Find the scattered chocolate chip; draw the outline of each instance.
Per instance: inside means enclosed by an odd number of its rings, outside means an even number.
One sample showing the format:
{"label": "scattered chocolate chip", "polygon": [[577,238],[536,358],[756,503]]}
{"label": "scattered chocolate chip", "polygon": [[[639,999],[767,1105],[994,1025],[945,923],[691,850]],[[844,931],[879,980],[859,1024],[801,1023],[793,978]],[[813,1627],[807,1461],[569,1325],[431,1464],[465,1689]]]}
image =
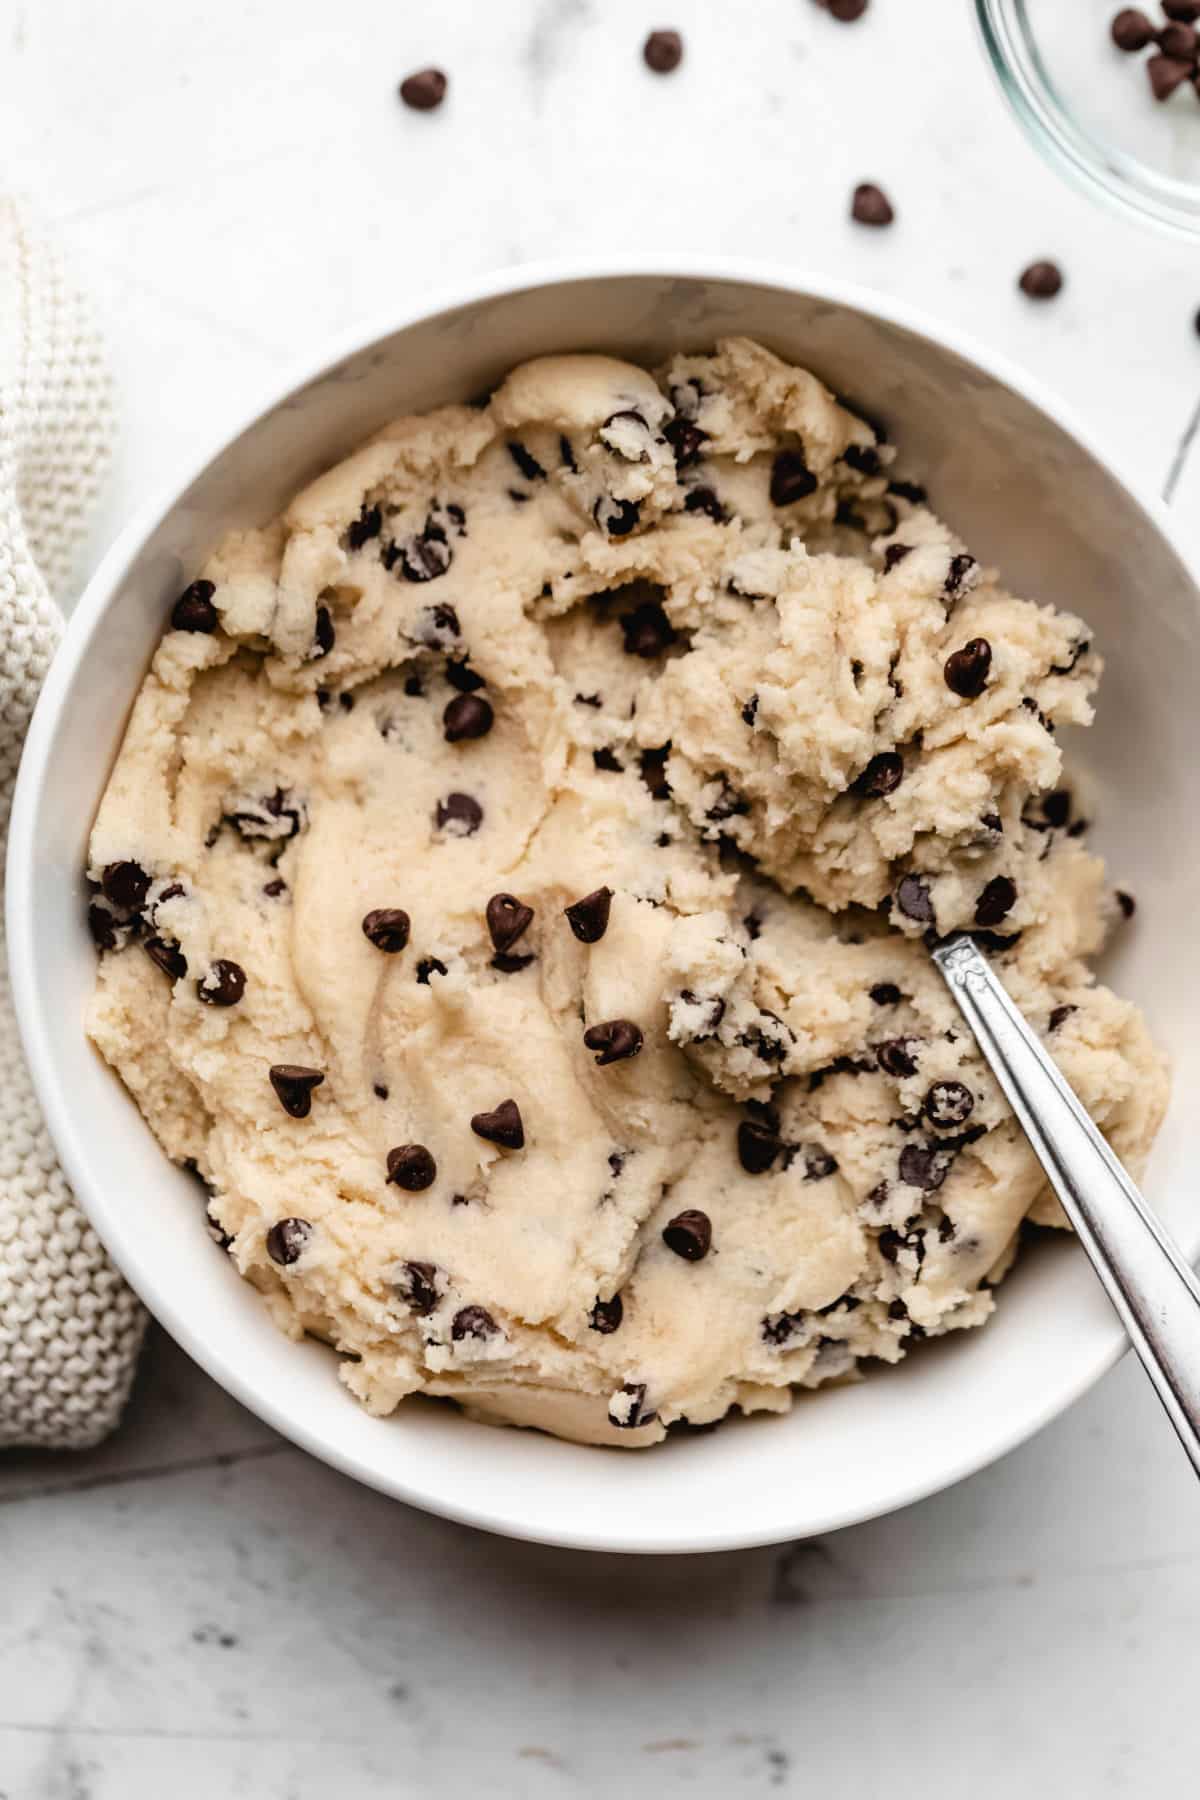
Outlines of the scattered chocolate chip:
{"label": "scattered chocolate chip", "polygon": [[881,188],[873,183],[862,183],[855,188],[852,200],[851,215],[856,222],[873,227],[889,226],[894,220],[895,215],[893,206]]}
{"label": "scattered chocolate chip", "polygon": [[837,1171],[839,1166],[835,1158],[820,1144],[810,1143],[803,1146],[801,1152],[804,1164],[804,1181],[811,1182],[826,1179]]}
{"label": "scattered chocolate chip", "polygon": [[817,0],[819,4],[830,13],[832,17],[840,22],[858,22],[868,9],[869,0]]}
{"label": "scattered chocolate chip", "polygon": [[800,447],[781,451],[775,456],[770,477],[770,498],[773,505],[780,506],[790,505],[812,494],[817,488],[817,480],[808,467],[804,453]]}
{"label": "scattered chocolate chip", "polygon": [[328,655],[333,648],[336,640],[336,633],[331,612],[326,605],[317,605],[315,617],[314,644],[309,660],[318,660]]}
{"label": "scattered chocolate chip", "polygon": [[410,74],[400,83],[398,93],[405,105],[414,110],[432,111],[441,105],[447,92],[448,79],[444,72],[434,66]]}
{"label": "scattered chocolate chip", "polygon": [[346,532],[347,547],[351,550],[358,550],[368,541],[379,536],[382,528],[382,512],[378,505],[368,507],[364,501],[357,519],[350,522]]}
{"label": "scattered chocolate chip", "polygon": [[688,1261],[699,1261],[706,1256],[711,1246],[712,1231],[711,1222],[707,1214],[697,1209],[687,1209],[672,1218],[664,1228],[662,1234],[663,1240],[674,1253]]}
{"label": "scattered chocolate chip", "polygon": [[904,776],[904,764],[902,756],[896,752],[882,752],[873,757],[852,785],[854,792],[862,797],[881,798],[890,794],[898,788]]}
{"label": "scattered chocolate chip", "polygon": [[144,947],[153,962],[174,982],[186,976],[188,967],[186,959],[178,943],[174,940],[169,940],[158,937],[152,937],[146,940]]}
{"label": "scattered chocolate chip", "polygon": [[1136,910],[1136,902],[1133,896],[1126,891],[1116,889],[1114,897],[1123,916],[1127,920],[1133,917]]}
{"label": "scattered chocolate chip", "polygon": [[428,956],[419,961],[416,968],[416,979],[419,984],[429,985],[433,973],[444,976],[448,973],[447,966],[438,957]]}
{"label": "scattered chocolate chip", "polygon": [[883,1042],[876,1047],[876,1060],[881,1070],[897,1079],[902,1079],[916,1074],[917,1060],[912,1050],[913,1039],[897,1038]]}
{"label": "scattered chocolate chip", "polygon": [[1190,62],[1159,53],[1149,58],[1146,65],[1148,77],[1155,100],[1161,102],[1168,100],[1181,85],[1190,78],[1193,72],[1193,66]]}
{"label": "scattered chocolate chip", "polygon": [[1193,65],[1197,62],[1200,51],[1200,37],[1192,25],[1179,20],[1166,25],[1158,35],[1158,46],[1166,56]]}
{"label": "scattered chocolate chip", "polygon": [[1200,0],[1162,0],[1163,12],[1169,20],[1193,23],[1200,19]]}
{"label": "scattered chocolate chip", "polygon": [[479,828],[484,817],[482,805],[470,795],[454,792],[438,802],[435,813],[435,822],[438,829],[446,831],[449,835],[461,837],[472,836]]}
{"label": "scattered chocolate chip", "polygon": [[395,954],[403,950],[409,941],[411,925],[410,916],[400,908],[383,908],[369,911],[362,920],[362,932],[375,947],[388,954]]}
{"label": "scattered chocolate chip", "polygon": [[1028,265],[1020,275],[1018,284],[1020,289],[1027,297],[1039,301],[1049,300],[1057,296],[1063,287],[1064,277],[1058,265],[1051,260],[1039,260]]}
{"label": "scattered chocolate chip", "polygon": [[613,1398],[619,1402],[617,1411],[613,1411],[613,1402],[609,1403],[608,1422],[617,1429],[634,1429],[652,1422],[657,1416],[655,1411],[646,1409],[646,1383],[624,1383]]}
{"label": "scattered chocolate chip", "polygon": [[596,1052],[595,1061],[598,1066],[605,1066],[637,1056],[643,1048],[643,1032],[636,1023],[622,1018],[590,1026],[583,1034],[584,1045],[590,1050]]}
{"label": "scattered chocolate chip", "polygon": [[598,527],[611,537],[622,537],[631,533],[638,524],[640,515],[640,503],[632,500],[620,500],[603,494],[596,502],[593,509],[593,516]]}
{"label": "scattered chocolate chip", "polygon": [[443,712],[443,736],[450,743],[481,738],[489,733],[495,721],[494,710],[487,699],[476,693],[458,695],[448,703]]}
{"label": "scattered chocolate chip", "polygon": [[1124,8],[1113,18],[1110,30],[1113,43],[1125,53],[1135,53],[1144,49],[1154,40],[1155,32],[1152,22],[1141,10],[1133,8]]}
{"label": "scattered chocolate chip", "polygon": [[623,1302],[620,1294],[614,1294],[609,1300],[597,1298],[589,1315],[589,1324],[591,1329],[603,1335],[610,1335],[620,1328],[623,1318]]}
{"label": "scattered chocolate chip", "polygon": [[325,1077],[321,1071],[298,1065],[273,1065],[269,1070],[269,1080],[285,1112],[295,1119],[307,1118],[311,1111],[311,1098],[313,1090],[324,1083]]}
{"label": "scattered chocolate chip", "polygon": [[507,892],[495,894],[488,900],[485,911],[487,927],[495,950],[500,953],[506,953],[520,939],[534,918],[534,911],[515,896]]}
{"label": "scattered chocolate chip", "polygon": [[1066,1003],[1055,1007],[1049,1016],[1048,1027],[1049,1032],[1053,1033],[1059,1030],[1066,1021],[1078,1008],[1074,1005]]}
{"label": "scattered chocolate chip", "polygon": [[395,1287],[397,1297],[405,1301],[417,1315],[426,1316],[436,1308],[438,1301],[436,1265],[423,1261],[409,1261],[402,1265]]}
{"label": "scattered chocolate chip", "polygon": [[896,542],[888,545],[885,550],[883,568],[885,574],[889,573],[911,554],[914,546]]}
{"label": "scattered chocolate chip", "polygon": [[671,748],[670,742],[662,747],[642,751],[639,758],[639,770],[641,779],[655,801],[664,800],[670,797],[671,789],[666,774],[666,767]]}
{"label": "scattered chocolate chip", "polygon": [[648,35],[643,46],[643,58],[647,66],[655,73],[664,74],[674,71],[680,64],[683,54],[683,40],[676,30],[655,30]]}
{"label": "scattered chocolate chip", "polygon": [[929,887],[922,878],[914,874],[907,874],[901,879],[896,892],[896,904],[904,915],[915,922],[929,924],[936,924],[935,911]]}
{"label": "scattered chocolate chip", "polygon": [[197,982],[198,997],[204,1003],[224,1008],[238,1004],[244,996],[246,981],[245,972],[239,964],[227,959],[217,959],[211,965],[206,975]]}
{"label": "scattered chocolate chip", "polygon": [[926,1094],[922,1110],[931,1124],[940,1129],[947,1129],[965,1122],[974,1109],[974,1098],[969,1089],[962,1082],[955,1080],[946,1080],[933,1083]]}
{"label": "scattered chocolate chip", "polygon": [[135,861],[121,861],[107,865],[102,872],[101,887],[106,898],[115,906],[125,912],[138,912],[144,904],[150,883],[150,876]]}
{"label": "scattered chocolate chip", "polygon": [[751,728],[755,727],[759,703],[759,696],[755,692],[741,708],[741,716],[744,723]]}
{"label": "scattered chocolate chip", "polygon": [[935,1191],[941,1187],[949,1168],[951,1157],[945,1149],[909,1144],[902,1149],[899,1162],[899,1173],[901,1181],[925,1191]]}
{"label": "scattered chocolate chip", "polygon": [[986,686],[992,662],[991,646],[985,638],[974,638],[947,658],[944,665],[944,678],[947,686],[960,697],[969,700],[979,697]]}
{"label": "scattered chocolate chip", "polygon": [[494,1110],[475,1114],[470,1121],[472,1131],[481,1138],[507,1149],[516,1150],[523,1148],[525,1141],[522,1118],[516,1100],[508,1099],[499,1104]]}
{"label": "scattered chocolate chip", "polygon": [[1015,884],[1007,875],[997,875],[987,882],[977,900],[974,913],[975,924],[988,929],[1001,923],[1011,910],[1017,899],[1017,889]]}
{"label": "scattered chocolate chip", "polygon": [[748,1119],[740,1122],[737,1131],[737,1149],[739,1161],[743,1169],[751,1175],[758,1175],[770,1169],[782,1147],[777,1128],[760,1119]]}
{"label": "scattered chocolate chip", "polygon": [[418,1144],[409,1144],[389,1150],[386,1160],[388,1182],[408,1191],[421,1191],[430,1187],[436,1178],[437,1168],[436,1161],[426,1146]]}
{"label": "scattered chocolate chip", "polygon": [[469,666],[465,659],[448,661],[445,670],[446,681],[459,693],[465,695],[475,693],[485,685],[485,679]]}
{"label": "scattered chocolate chip", "polygon": [[298,1260],[312,1234],[313,1228],[309,1222],[299,1218],[290,1217],[281,1220],[272,1225],[266,1235],[266,1248],[272,1260],[282,1266],[292,1265]]}
{"label": "scattered chocolate chip", "polygon": [[521,475],[528,481],[540,481],[546,479],[546,470],[519,440],[510,440],[506,446],[513,461]]}
{"label": "scattered chocolate chip", "polygon": [[581,943],[594,944],[603,938],[608,928],[613,892],[609,887],[605,886],[595,890],[564,909],[573,934]]}
{"label": "scattered chocolate chip", "polygon": [[673,451],[677,470],[682,471],[699,461],[704,443],[708,441],[708,435],[689,419],[677,416],[668,422],[664,428],[664,434]]}
{"label": "scattered chocolate chip", "polygon": [[869,991],[869,996],[873,1003],[880,1006],[890,1006],[898,1004],[903,996],[900,988],[893,983],[884,982],[873,985]]}
{"label": "scattered chocolate chip", "polygon": [[670,646],[677,641],[677,634],[660,603],[645,602],[621,617],[620,623],[625,653],[645,659],[652,659],[663,655]]}
{"label": "scattered chocolate chip", "polygon": [[452,1341],[459,1342],[470,1336],[478,1340],[485,1340],[497,1334],[499,1328],[491,1314],[484,1308],[478,1305],[468,1305],[455,1313],[451,1327]]}
{"label": "scattered chocolate chip", "polygon": [[191,633],[212,634],[218,629],[219,616],[213,601],[216,585],[208,580],[200,579],[190,584],[177,599],[172,609],[170,622],[172,629]]}

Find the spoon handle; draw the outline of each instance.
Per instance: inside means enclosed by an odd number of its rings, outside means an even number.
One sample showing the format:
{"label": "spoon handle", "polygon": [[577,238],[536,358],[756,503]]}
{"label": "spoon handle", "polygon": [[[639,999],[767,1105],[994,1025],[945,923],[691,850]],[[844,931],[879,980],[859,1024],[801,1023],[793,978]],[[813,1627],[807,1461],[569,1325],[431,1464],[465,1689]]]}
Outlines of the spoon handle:
{"label": "spoon handle", "polygon": [[933,951],[933,957],[992,1069],[1128,1333],[1195,1468],[1200,1475],[1200,1283],[1139,1192],[969,935],[958,934]]}

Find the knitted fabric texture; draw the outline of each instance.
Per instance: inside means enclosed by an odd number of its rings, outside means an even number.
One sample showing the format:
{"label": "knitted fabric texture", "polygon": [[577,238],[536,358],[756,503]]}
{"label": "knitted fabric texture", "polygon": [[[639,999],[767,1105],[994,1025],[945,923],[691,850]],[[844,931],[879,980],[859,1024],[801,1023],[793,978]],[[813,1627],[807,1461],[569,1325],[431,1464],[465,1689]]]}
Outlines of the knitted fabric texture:
{"label": "knitted fabric texture", "polygon": [[[0,853],[6,851],[12,795],[24,734],[62,627],[52,595],[66,592],[93,499],[108,460],[110,417],[108,380],[97,340],[82,303],[52,252],[33,237],[12,203],[0,199]],[[96,1443],[114,1427],[127,1396],[144,1322],[142,1310],[113,1267],[65,1183],[34,1097],[12,1015],[6,946],[0,923],[0,1446],[86,1447]]]}

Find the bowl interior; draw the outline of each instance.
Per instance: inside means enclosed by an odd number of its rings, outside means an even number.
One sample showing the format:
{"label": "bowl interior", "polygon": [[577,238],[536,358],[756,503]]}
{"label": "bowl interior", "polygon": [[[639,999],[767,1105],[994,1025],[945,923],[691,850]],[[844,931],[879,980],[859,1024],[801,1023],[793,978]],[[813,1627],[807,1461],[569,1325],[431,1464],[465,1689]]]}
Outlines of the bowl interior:
{"label": "bowl interior", "polygon": [[[542,1436],[473,1425],[448,1408],[413,1402],[388,1421],[371,1420],[338,1384],[332,1355],[278,1335],[257,1297],[208,1240],[196,1184],[167,1163],[119,1083],[84,1040],[81,1018],[95,974],[80,882],[87,834],[134,695],[172,599],[225,527],[267,519],[305,481],[395,414],[479,393],[525,356],[584,347],[651,360],[734,331],[755,335],[888,423],[906,472],[927,482],[934,505],[1016,589],[1083,614],[1109,660],[1097,726],[1075,745],[1095,790],[1101,845],[1140,907],[1105,973],[1143,1004],[1174,1061],[1178,1095],[1200,1079],[1200,1044],[1189,1001],[1200,977],[1200,940],[1192,927],[1198,851],[1187,827],[1200,669],[1200,594],[1157,523],[1095,455],[1002,377],[864,298],[728,273],[714,275],[586,274],[495,286],[356,349],[286,397],[227,445],[165,512],[129,533],[107,558],[75,615],[31,730],[14,816],[8,881],[13,984],[34,1078],[70,1178],[109,1248],[152,1310],[214,1377],[289,1437],[370,1484],[429,1508],[516,1535],[605,1549],[695,1550],[793,1538],[880,1513],[945,1485],[1015,1444],[1083,1390],[1117,1354],[1122,1337],[1080,1252],[1065,1240],[1024,1258],[987,1329],[932,1346],[858,1385],[805,1398],[787,1419],[741,1421],[642,1455],[577,1448]],[[1191,1253],[1200,1245],[1200,1225],[1184,1174],[1200,1146],[1191,1108],[1175,1103],[1154,1157],[1147,1193]]]}

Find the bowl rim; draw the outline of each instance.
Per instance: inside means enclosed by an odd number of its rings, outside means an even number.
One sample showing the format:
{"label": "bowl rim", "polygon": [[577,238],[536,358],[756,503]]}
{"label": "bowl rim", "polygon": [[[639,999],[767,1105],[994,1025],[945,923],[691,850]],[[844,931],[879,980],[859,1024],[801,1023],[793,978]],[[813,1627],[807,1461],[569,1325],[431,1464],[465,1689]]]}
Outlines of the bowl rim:
{"label": "bowl rim", "polygon": [[[102,556],[68,621],[28,729],[12,806],[6,873],[6,922],[14,1009],[29,1070],[51,1137],[79,1203],[131,1286],[186,1353],[243,1406],[292,1443],[367,1486],[442,1517],[514,1538],[575,1549],[642,1554],[706,1553],[783,1542],[778,1529],[748,1530],[734,1519],[696,1531],[682,1521],[677,1541],[668,1544],[626,1529],[578,1528],[568,1516],[553,1530],[498,1516],[466,1491],[429,1493],[405,1476],[379,1470],[277,1405],[227,1356],[220,1340],[193,1327],[169,1291],[162,1290],[140,1265],[136,1241],[121,1229],[121,1209],[91,1172],[87,1143],[60,1082],[34,979],[34,851],[47,774],[62,707],[111,601],[153,533],[202,474],[251,426],[350,357],[367,352],[381,341],[455,309],[570,282],[638,280],[724,282],[769,289],[846,308],[925,339],[1009,389],[1041,411],[1126,490],[1188,570],[1194,565],[1164,503],[1124,469],[1049,389],[1005,356],[982,347],[920,306],[881,295],[866,286],[753,259],[649,255],[542,260],[460,280],[408,305],[366,319],[328,340],[208,443],[200,456],[136,512]],[[814,1536],[890,1513],[957,1483],[1026,1441],[1086,1393],[1129,1347],[1114,1315],[1111,1328],[1082,1373],[1064,1388],[1049,1386],[1043,1403],[1000,1432],[986,1450],[942,1457],[936,1471],[894,1476],[868,1508],[851,1503],[798,1523],[794,1536]],[[1190,1256],[1200,1247],[1200,1220],[1195,1243],[1184,1243]]]}

